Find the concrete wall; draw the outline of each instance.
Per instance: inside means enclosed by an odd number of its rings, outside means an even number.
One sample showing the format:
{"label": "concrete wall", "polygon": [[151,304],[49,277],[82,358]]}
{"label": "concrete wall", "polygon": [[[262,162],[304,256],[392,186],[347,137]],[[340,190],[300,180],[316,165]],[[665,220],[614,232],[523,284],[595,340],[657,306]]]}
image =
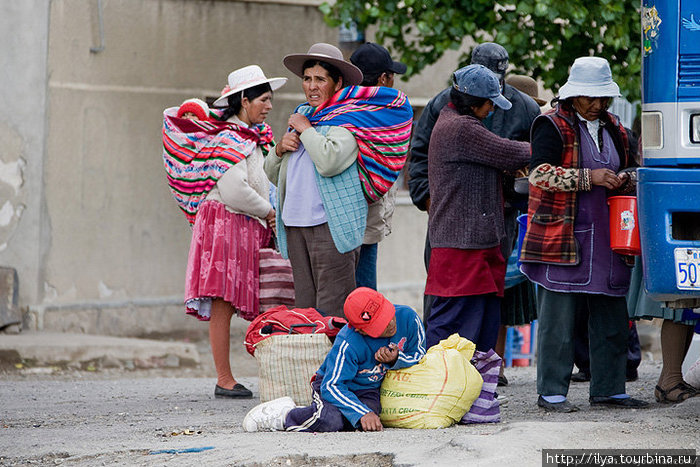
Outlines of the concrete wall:
{"label": "concrete wall", "polygon": [[[163,109],[191,97],[218,96],[231,70],[256,62],[271,76],[288,76],[290,83],[275,94],[275,108],[269,121],[277,135],[284,131],[287,115],[303,99],[300,82],[280,62],[285,54],[306,51],[313,42],[337,43],[338,33],[325,25],[314,1],[265,2],[174,0],[37,0],[5,3],[0,7],[2,102],[8,102],[0,119],[0,265],[18,269],[21,305],[25,310],[25,328],[135,335],[152,335],[188,326],[181,305],[190,229],[170,196],[162,167],[160,133]],[[404,193],[396,212],[394,233],[380,245],[379,286],[395,300],[420,307],[421,288],[425,278],[422,256],[427,217],[414,208]],[[397,80],[397,86],[406,91],[413,102],[422,103],[443,88],[456,63],[456,53],[407,83]],[[100,33],[100,16],[104,24],[102,43]]]}
{"label": "concrete wall", "polygon": [[42,301],[43,265],[46,252],[48,222],[44,200],[44,181],[45,150],[47,131],[47,117],[44,111],[47,97],[47,62],[49,7],[45,0],[29,0],[20,2],[3,2],[0,6],[0,100],[3,110],[0,114],[0,222],[0,265],[15,268],[20,276],[19,299],[20,304],[33,304]]}

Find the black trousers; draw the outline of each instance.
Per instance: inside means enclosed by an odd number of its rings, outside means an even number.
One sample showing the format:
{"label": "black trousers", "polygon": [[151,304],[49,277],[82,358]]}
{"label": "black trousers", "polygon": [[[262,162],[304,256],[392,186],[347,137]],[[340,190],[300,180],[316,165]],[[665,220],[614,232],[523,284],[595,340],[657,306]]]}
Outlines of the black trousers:
{"label": "black trousers", "polygon": [[[576,310],[574,339],[575,355],[574,360],[576,367],[583,373],[590,374],[590,363],[589,346],[588,323],[589,315],[588,310],[584,307],[580,307]],[[642,359],[639,337],[635,323],[633,321],[629,329],[627,346],[626,377],[629,378],[635,376]]]}
{"label": "black trousers", "polygon": [[537,381],[538,395],[567,395],[570,382],[570,377],[574,362],[574,338],[576,311],[580,306],[588,310],[589,316],[587,324],[589,335],[591,380],[589,390],[590,396],[609,396],[625,393],[625,372],[627,356],[628,320],[625,297],[614,297],[594,294],[554,292],[540,287],[538,292]]}

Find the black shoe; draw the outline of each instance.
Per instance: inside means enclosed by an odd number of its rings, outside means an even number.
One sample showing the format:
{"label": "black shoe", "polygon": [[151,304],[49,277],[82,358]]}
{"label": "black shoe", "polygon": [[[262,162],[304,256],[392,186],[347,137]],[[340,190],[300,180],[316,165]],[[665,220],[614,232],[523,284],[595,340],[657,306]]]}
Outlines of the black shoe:
{"label": "black shoe", "polygon": [[504,386],[508,386],[509,384],[509,382],[505,375],[499,375],[498,377],[498,381],[497,386],[503,387]]}
{"label": "black shoe", "polygon": [[590,373],[581,370],[577,373],[575,373],[571,375],[570,380],[573,382],[586,382],[590,381],[591,377]]}
{"label": "black shoe", "polygon": [[626,398],[616,398],[604,396],[593,396],[589,398],[590,406],[604,406],[618,408],[646,408],[649,404],[644,401],[630,397]]}
{"label": "black shoe", "polygon": [[557,403],[553,403],[546,401],[542,396],[538,396],[537,405],[545,409],[545,411],[550,412],[569,413],[579,411],[579,408],[567,401]]}
{"label": "black shoe", "polygon": [[637,380],[638,378],[638,373],[636,369],[635,370],[631,370],[626,372],[626,382],[632,382]]}
{"label": "black shoe", "polygon": [[215,398],[227,398],[248,399],[252,398],[252,392],[240,383],[238,383],[231,389],[226,389],[216,385],[215,392]]}

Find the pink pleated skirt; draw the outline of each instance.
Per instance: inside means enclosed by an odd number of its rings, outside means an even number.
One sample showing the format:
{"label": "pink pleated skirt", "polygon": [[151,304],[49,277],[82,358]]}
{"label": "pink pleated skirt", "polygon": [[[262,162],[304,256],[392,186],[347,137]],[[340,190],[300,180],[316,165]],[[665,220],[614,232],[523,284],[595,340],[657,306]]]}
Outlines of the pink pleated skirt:
{"label": "pink pleated skirt", "polygon": [[205,201],[199,208],[193,230],[187,265],[185,291],[186,312],[204,321],[209,320],[212,299],[221,298],[232,305],[238,314],[244,319],[253,320],[259,313],[259,250],[270,242],[271,231],[261,225],[260,221],[244,215],[229,212],[222,203],[214,201]]}

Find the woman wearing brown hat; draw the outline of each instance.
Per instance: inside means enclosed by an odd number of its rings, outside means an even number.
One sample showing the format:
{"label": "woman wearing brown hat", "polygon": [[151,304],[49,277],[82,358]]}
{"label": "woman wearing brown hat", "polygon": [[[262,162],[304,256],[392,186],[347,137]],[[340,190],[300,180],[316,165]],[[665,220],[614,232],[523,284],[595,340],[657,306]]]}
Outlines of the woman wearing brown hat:
{"label": "woman wearing brown hat", "polygon": [[275,157],[267,157],[264,164],[269,180],[278,187],[277,236],[281,254],[290,259],[294,275],[296,306],[316,308],[330,315],[342,317],[344,300],[355,287],[355,269],[364,235],[369,201],[375,201],[388,191],[403,166],[408,147],[413,113],[405,95],[399,91],[388,88],[353,86],[362,83],[363,75],[359,68],[344,60],[339,49],[329,44],[316,43],[304,54],[291,54],[284,57],[284,65],[302,80],[302,86],[307,102],[298,107],[288,120],[289,130],[275,147]]}
{"label": "woman wearing brown hat", "polygon": [[[334,126],[314,128],[305,114],[298,111],[289,117],[288,124],[291,130],[284,135],[274,149],[275,157],[265,158],[265,170],[270,180],[278,187],[279,227],[278,237],[282,254],[287,253],[292,265],[295,288],[296,306],[301,308],[314,307],[335,316],[343,316],[343,304],[346,297],[355,287],[354,272],[365,227],[361,220],[366,219],[367,205],[359,191],[359,178],[354,164],[358,155],[358,146],[353,134],[345,128]],[[312,45],[307,54],[291,54],[284,57],[284,65],[302,80],[302,86],[309,108],[319,107],[345,86],[359,84],[362,80],[362,73],[357,67],[343,60],[341,51],[332,45],[320,43]],[[330,224],[336,220],[330,217],[324,204],[317,180],[317,174],[325,178],[337,176],[347,171],[352,172],[345,187],[356,195],[354,201],[355,209],[362,212],[352,220],[351,228],[357,232],[358,240],[335,245]]]}

